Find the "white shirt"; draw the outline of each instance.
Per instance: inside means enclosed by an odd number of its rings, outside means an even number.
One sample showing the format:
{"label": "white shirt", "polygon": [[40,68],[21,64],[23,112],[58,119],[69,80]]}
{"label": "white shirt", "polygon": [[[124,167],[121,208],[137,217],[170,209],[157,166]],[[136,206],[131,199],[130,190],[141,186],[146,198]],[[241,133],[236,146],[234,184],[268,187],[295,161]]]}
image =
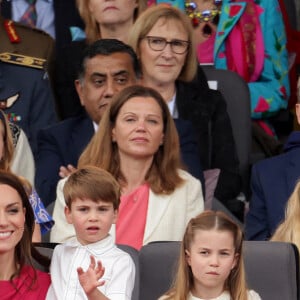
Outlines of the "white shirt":
{"label": "white shirt", "polygon": [[[36,7],[37,17],[36,27],[45,31],[46,32],[55,39],[55,17],[53,5],[53,0],[37,0],[35,7]],[[29,5],[26,0],[12,0],[12,19],[17,22],[19,22],[24,13],[27,9]]]}
{"label": "white shirt", "polygon": [[77,268],[81,266],[85,272],[90,264],[90,255],[94,256],[96,260],[100,260],[105,268],[104,276],[100,279],[105,281],[104,285],[98,288],[105,296],[112,300],[130,300],[135,280],[135,265],[129,254],[116,247],[113,242],[113,238],[109,235],[108,237],[98,242],[84,246],[80,244],[76,238],[68,242],[55,247],[51,261],[50,271],[52,283],[48,291],[46,299],[53,300],[88,299],[78,279]]}
{"label": "white shirt", "polygon": [[99,127],[99,123],[98,125],[97,123],[93,121],[93,127],[95,132],[97,132]]}
{"label": "white shirt", "polygon": [[170,101],[167,103],[168,105],[169,110],[172,117],[173,118],[178,118],[178,112],[176,104],[176,93],[175,93]]}
{"label": "white shirt", "polygon": [[[221,295],[215,298],[206,299],[198,298],[194,296],[190,293],[187,300],[231,300],[231,298],[228,291],[224,291]],[[254,291],[253,290],[249,290],[248,293],[248,300],[261,300],[260,296]]]}

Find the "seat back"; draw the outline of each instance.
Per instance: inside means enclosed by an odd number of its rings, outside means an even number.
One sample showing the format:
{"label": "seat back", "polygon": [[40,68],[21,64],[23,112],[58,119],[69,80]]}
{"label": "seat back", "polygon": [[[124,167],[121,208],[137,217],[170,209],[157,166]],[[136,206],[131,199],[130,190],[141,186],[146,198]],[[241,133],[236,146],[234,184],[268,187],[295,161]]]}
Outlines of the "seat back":
{"label": "seat back", "polygon": [[[299,286],[298,273],[299,267],[298,256],[298,252],[293,244],[288,243],[261,241],[246,241],[244,244],[244,257],[246,276],[249,288],[258,292],[263,300],[299,300]],[[174,276],[175,270],[179,255],[180,246],[180,242],[154,242],[142,247],[139,257],[140,267],[140,298],[144,300],[150,300],[157,299],[169,289]]]}
{"label": "seat back", "polygon": [[[33,243],[33,245],[38,252],[44,256],[49,258],[51,262],[51,260],[54,248],[57,244],[55,243],[45,243],[41,242],[43,243]],[[41,264],[35,259],[33,259],[33,267],[44,272],[49,272],[49,268],[44,266]]]}
{"label": "seat back", "polygon": [[212,66],[201,66],[206,76],[209,83],[216,83],[215,89],[219,90],[222,94],[227,104],[227,111],[231,122],[239,163],[240,174],[242,178],[243,192],[248,196],[249,187],[250,165],[251,141],[251,118],[250,95],[249,89],[247,83],[237,73],[227,70],[216,69]]}
{"label": "seat back", "polygon": [[139,297],[140,281],[139,261],[139,251],[132,247],[131,246],[118,244],[117,247],[119,248],[130,255],[135,265],[136,270],[135,281],[134,287],[132,295],[131,300],[138,300],[143,299]]}
{"label": "seat back", "polygon": [[294,244],[281,242],[257,241],[244,241],[244,258],[247,282],[250,289],[253,289],[259,293],[262,299],[279,300],[286,299],[293,300],[299,300],[299,256],[297,248]]}
{"label": "seat back", "polygon": [[152,300],[157,299],[167,291],[170,287],[176,271],[176,266],[178,259],[180,247],[180,242],[172,241],[170,242],[154,242],[149,244],[142,247],[139,254],[140,274],[140,299],[147,300]]}

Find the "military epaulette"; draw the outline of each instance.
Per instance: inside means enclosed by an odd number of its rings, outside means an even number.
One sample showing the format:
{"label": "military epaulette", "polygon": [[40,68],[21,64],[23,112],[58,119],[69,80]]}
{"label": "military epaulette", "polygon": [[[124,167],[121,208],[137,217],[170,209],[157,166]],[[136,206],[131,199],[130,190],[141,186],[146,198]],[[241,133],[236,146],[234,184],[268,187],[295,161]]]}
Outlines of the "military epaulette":
{"label": "military epaulette", "polygon": [[40,69],[45,69],[46,59],[38,58],[20,54],[6,52],[4,53],[0,53],[0,60],[4,62],[20,65],[30,67]]}

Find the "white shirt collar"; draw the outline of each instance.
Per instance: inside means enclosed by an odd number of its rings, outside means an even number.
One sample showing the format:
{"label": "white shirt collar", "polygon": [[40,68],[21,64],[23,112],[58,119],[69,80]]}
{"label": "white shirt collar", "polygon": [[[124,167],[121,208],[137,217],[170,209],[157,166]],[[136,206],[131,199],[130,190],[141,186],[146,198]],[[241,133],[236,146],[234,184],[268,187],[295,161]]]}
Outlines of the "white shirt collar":
{"label": "white shirt collar", "polygon": [[104,253],[111,250],[112,248],[116,247],[113,237],[109,234],[107,234],[109,235],[105,238],[97,242],[85,245],[83,245],[78,241],[76,237],[75,237],[71,239],[65,243],[65,247],[75,248],[79,248],[84,249],[95,256],[99,256]]}
{"label": "white shirt collar", "polygon": [[169,108],[170,113],[173,119],[174,118],[178,118],[178,112],[176,104],[176,91],[175,93],[169,102],[167,103]]}
{"label": "white shirt collar", "polygon": [[[224,291],[221,295],[215,298],[210,298],[209,300],[230,300],[230,296],[228,291]],[[188,300],[207,300],[207,299],[200,298],[193,296],[191,292],[190,291],[188,298]]]}
{"label": "white shirt collar", "polygon": [[99,123],[98,125],[97,123],[93,121],[93,123],[94,131],[97,132],[99,127]]}

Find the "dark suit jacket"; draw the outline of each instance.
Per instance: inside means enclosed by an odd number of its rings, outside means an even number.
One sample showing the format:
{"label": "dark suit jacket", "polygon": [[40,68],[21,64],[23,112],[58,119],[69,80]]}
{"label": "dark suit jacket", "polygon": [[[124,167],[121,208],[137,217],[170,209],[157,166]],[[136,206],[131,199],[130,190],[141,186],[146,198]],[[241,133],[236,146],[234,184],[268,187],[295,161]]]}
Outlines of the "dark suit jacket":
{"label": "dark suit jacket", "polygon": [[79,42],[73,42],[69,45],[63,48],[57,55],[55,63],[54,90],[57,101],[57,107],[59,115],[62,120],[70,117],[74,117],[80,115],[84,110],[80,102],[79,97],[75,88],[74,82],[77,77],[78,70],[84,48],[86,47],[86,43],[83,41]]}
{"label": "dark suit jacket", "polygon": [[[13,104],[7,101],[6,108],[2,108],[8,116],[10,120],[20,126],[26,134],[30,143],[34,155],[36,158],[37,150],[37,131],[42,128],[46,127],[53,124],[57,121],[54,105],[54,100],[49,81],[45,73],[45,71],[29,67],[0,62],[1,73],[4,74],[4,78],[5,82],[12,86],[17,93],[17,99]],[[14,96],[13,94],[8,96]]]}
{"label": "dark suit jacket", "polygon": [[[75,0],[54,0],[53,5],[54,5],[55,21],[55,25],[56,43],[57,49],[60,49],[71,42],[71,36],[69,28],[71,26],[75,26],[79,27],[84,28],[84,26],[76,7]],[[11,2],[10,0],[2,0],[1,7],[1,13],[4,17],[8,19],[12,19],[12,15]]]}
{"label": "dark suit jacket", "polygon": [[[60,166],[65,166],[69,164],[76,166],[80,155],[90,140],[94,133],[93,123],[85,114],[81,116],[65,120],[53,126],[41,130],[38,134],[38,157],[36,165],[36,175],[35,182],[37,191],[43,202],[46,206],[55,200],[56,186],[60,178],[58,174]],[[198,178],[204,183],[202,170],[198,156],[198,147],[197,142],[193,134],[193,130],[192,126],[188,121],[180,120],[174,120],[179,134],[182,160],[191,174]]]}
{"label": "dark suit jacket", "polygon": [[190,121],[194,127],[197,134],[199,149],[200,162],[204,170],[209,169],[218,168],[221,170],[215,194],[218,199],[225,204],[227,200],[232,199],[238,195],[241,190],[241,179],[239,175],[238,162],[230,120],[226,108],[226,103],[220,92],[210,89],[201,83],[204,79],[200,75],[200,82],[196,81],[189,83],[178,81],[176,85],[177,89],[176,100],[177,107],[179,114],[179,118]]}
{"label": "dark suit jacket", "polygon": [[289,138],[288,143],[297,136],[298,141],[298,145],[291,148],[286,152],[277,156],[263,160],[254,165],[252,169],[251,180],[251,185],[252,197],[250,201],[250,206],[249,211],[246,217],[245,229],[246,239],[253,240],[266,240],[270,238],[279,224],[284,218],[285,208],[287,201],[294,189],[296,183],[300,176],[300,133],[293,132]]}
{"label": "dark suit jacket", "polygon": [[94,133],[93,123],[89,118],[84,115],[75,118],[71,118],[61,122],[53,126],[40,130],[38,134],[38,155],[36,163],[36,172],[35,183],[37,191],[43,202],[46,206],[56,199],[56,185],[60,178],[58,173],[60,166],[65,166],[69,164],[76,166],[80,155],[90,140]]}

